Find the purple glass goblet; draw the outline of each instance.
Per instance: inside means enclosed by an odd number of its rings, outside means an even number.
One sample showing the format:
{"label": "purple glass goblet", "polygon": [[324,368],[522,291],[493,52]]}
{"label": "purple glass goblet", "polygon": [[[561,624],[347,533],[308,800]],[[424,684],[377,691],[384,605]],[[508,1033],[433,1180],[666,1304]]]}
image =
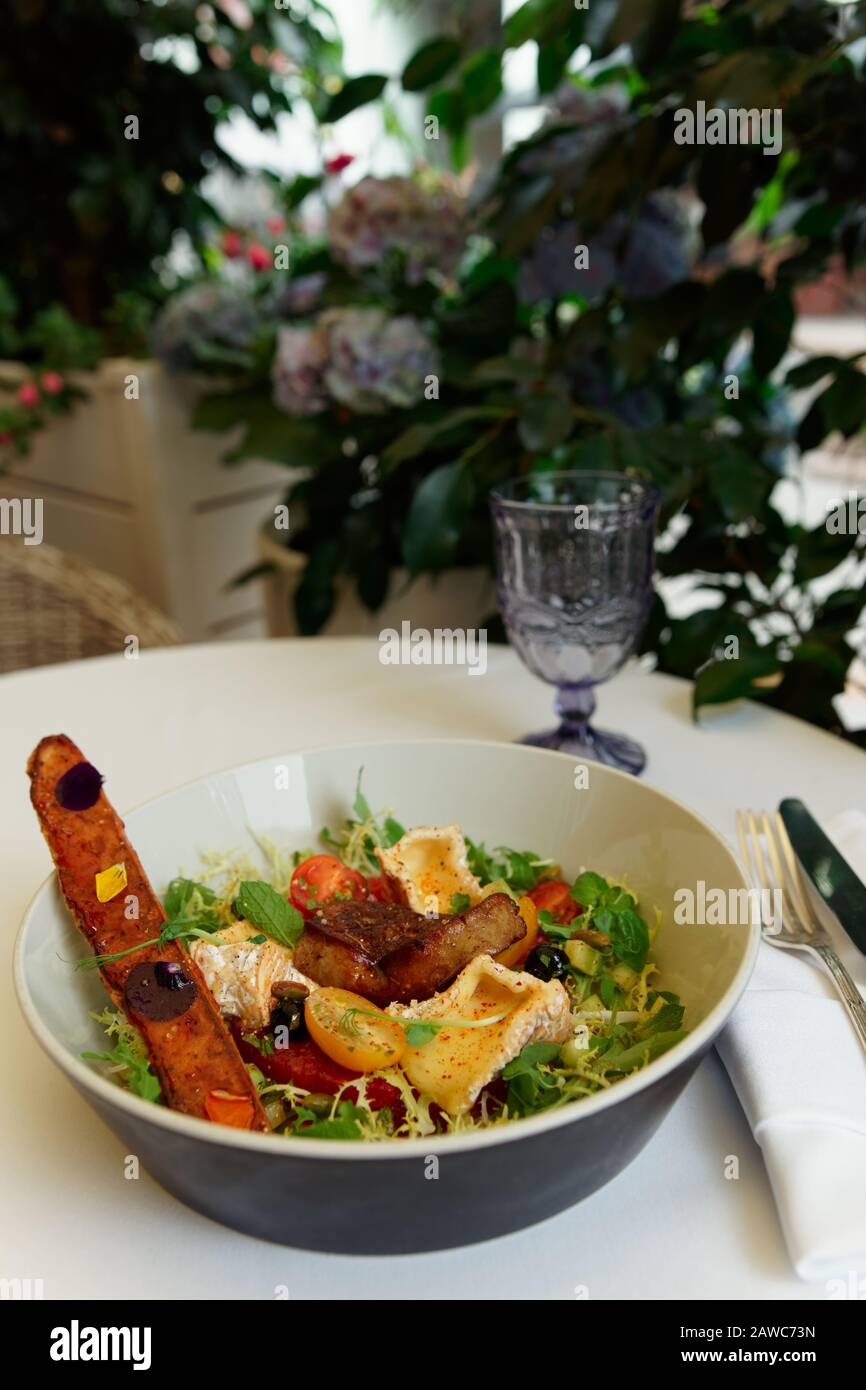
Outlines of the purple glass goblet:
{"label": "purple glass goblet", "polygon": [[561,722],[554,730],[525,736],[521,742],[563,751],[637,774],[644,770],[644,749],[630,737],[597,729],[590,721],[595,707],[594,687],[617,673],[636,646],[652,603],[655,532],[661,494],[653,485],[624,474],[609,472],[538,472],[499,486],[490,493],[496,544],[498,594],[505,625],[520,658],[535,675],[558,688],[554,706]]}

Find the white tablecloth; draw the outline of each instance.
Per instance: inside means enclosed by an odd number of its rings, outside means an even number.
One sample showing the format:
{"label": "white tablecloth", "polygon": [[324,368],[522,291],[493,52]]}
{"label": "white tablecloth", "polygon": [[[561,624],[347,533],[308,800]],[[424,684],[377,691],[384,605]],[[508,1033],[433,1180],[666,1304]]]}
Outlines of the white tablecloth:
{"label": "white tablecloth", "polygon": [[[461,669],[381,667],[372,641],[320,640],[210,645],[143,654],[138,662],[115,657],[0,678],[0,818],[5,968],[0,974],[0,1173],[0,1278],[42,1279],[46,1298],[272,1298],[280,1285],[294,1298],[572,1299],[582,1285],[592,1298],[827,1298],[826,1288],[800,1283],[788,1263],[761,1157],[716,1055],[707,1059],[653,1140],[628,1169],[589,1201],[543,1225],[493,1243],[430,1255],[377,1260],[318,1255],[272,1246],[221,1228],[175,1202],[147,1177],[125,1180],[122,1147],[45,1058],[19,1017],[8,960],[24,906],[51,866],[27,797],[24,769],[29,750],[45,733],[67,732],[108,776],[110,796],[121,811],[202,773],[294,747],[356,739],[426,735],[506,739],[551,724],[550,695],[505,649],[490,649],[487,675],[470,678]],[[650,752],[646,779],[684,800],[729,834],[736,806],[774,806],[783,795],[801,794],[819,818],[865,802],[866,756],[813,728],[747,703],[706,713],[699,727],[692,724],[687,684],[633,670],[600,692],[600,723],[639,736]],[[731,1154],[739,1158],[739,1179],[726,1179]]]}

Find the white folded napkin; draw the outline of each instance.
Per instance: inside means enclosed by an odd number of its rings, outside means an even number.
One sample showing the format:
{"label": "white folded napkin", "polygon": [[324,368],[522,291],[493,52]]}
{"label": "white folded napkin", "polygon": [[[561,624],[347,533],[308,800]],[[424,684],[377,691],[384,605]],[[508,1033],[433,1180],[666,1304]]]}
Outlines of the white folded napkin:
{"label": "white folded napkin", "polygon": [[[762,944],[752,980],[717,1046],[764,1156],[792,1263],[803,1280],[825,1280],[829,1295],[852,1296],[851,1290],[866,1290],[866,1200],[866,1053],[827,975],[808,956]],[[866,881],[866,815],[851,810],[827,825],[825,830],[855,871]],[[828,922],[837,950],[861,991],[866,995],[866,960],[834,922]]]}

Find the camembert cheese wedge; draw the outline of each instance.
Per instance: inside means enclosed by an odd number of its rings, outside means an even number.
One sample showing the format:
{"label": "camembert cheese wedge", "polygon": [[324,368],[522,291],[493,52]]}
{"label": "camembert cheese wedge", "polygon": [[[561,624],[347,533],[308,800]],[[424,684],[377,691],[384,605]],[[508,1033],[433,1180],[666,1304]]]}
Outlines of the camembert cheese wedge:
{"label": "camembert cheese wedge", "polygon": [[406,831],[398,842],[388,849],[377,848],[375,852],[385,877],[397,892],[401,901],[417,912],[427,915],[452,913],[452,897],[459,894],[468,898],[470,907],[481,900],[481,884],[469,869],[466,843],[458,824],[442,827],[422,826]]}
{"label": "camembert cheese wedge", "polygon": [[[412,1084],[437,1102],[448,1114],[460,1114],[470,1109],[482,1088],[530,1042],[565,1042],[573,1032],[568,992],[559,981],[544,982],[529,974],[511,970],[496,963],[489,955],[481,955],[468,964],[447,990],[427,1000],[407,1006],[392,1003],[386,1012],[402,1019],[448,1021],[433,1038],[419,1046],[407,1048],[400,1066]],[[475,1026],[458,1026],[464,1021]]]}
{"label": "camembert cheese wedge", "polygon": [[244,1026],[252,1030],[263,1027],[269,1022],[272,1006],[272,988],[277,982],[288,981],[305,985],[311,992],[318,986],[294,967],[292,951],[274,941],[254,942],[250,938],[259,934],[249,923],[239,922],[215,934],[207,941],[202,938],[193,939],[189,949],[222,1013],[239,1018]]}

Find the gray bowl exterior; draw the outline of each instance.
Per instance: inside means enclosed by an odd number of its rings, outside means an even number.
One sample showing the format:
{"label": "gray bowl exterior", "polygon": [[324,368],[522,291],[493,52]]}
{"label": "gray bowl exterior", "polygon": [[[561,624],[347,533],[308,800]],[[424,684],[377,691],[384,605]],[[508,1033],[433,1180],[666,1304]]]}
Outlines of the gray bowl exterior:
{"label": "gray bowl exterior", "polygon": [[420,1144],[411,1157],[359,1163],[346,1159],[298,1158],[284,1150],[289,1141],[273,1140],[280,1152],[252,1152],[171,1132],[149,1121],[146,1106],[134,1117],[85,1093],[85,1097],[145,1168],[169,1193],[200,1213],[251,1236],[302,1249],[353,1255],[398,1255],[447,1249],[488,1240],[543,1221],[585,1199],[620,1173],[649,1141],[705,1055],[705,1047],[649,1086],[607,1108],[569,1124],[479,1149],[439,1155],[437,1178],[425,1176],[431,1164]]}

